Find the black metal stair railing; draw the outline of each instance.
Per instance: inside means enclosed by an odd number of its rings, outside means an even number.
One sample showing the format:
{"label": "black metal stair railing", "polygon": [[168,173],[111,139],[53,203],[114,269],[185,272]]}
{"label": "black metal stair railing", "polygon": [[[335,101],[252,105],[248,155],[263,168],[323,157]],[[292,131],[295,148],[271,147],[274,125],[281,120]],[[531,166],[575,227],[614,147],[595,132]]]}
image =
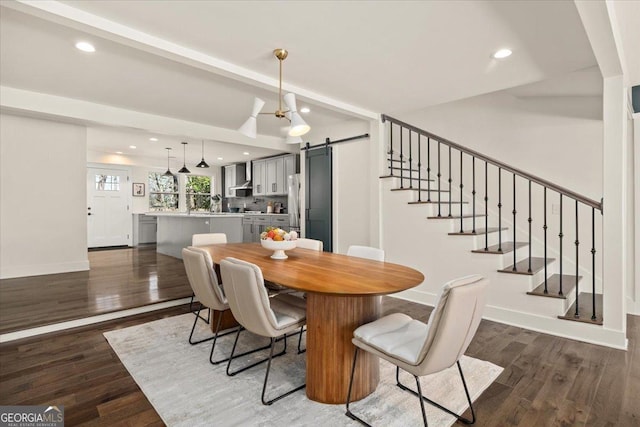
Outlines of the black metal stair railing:
{"label": "black metal stair railing", "polygon": [[[400,189],[415,189],[414,185],[417,181],[418,203],[437,203],[437,217],[453,217],[454,207],[459,216],[459,234],[479,234],[476,225],[476,216],[485,216],[484,247],[475,252],[503,253],[513,250],[513,272],[532,275],[544,268],[544,282],[540,285],[544,294],[554,294],[561,297],[568,293],[565,280],[575,281],[575,301],[574,320],[586,321],[579,311],[584,307],[579,304],[580,256],[579,225],[586,222],[579,220],[581,205],[591,208],[591,294],[589,321],[601,322],[596,305],[596,210],[602,214],[602,203],[543,179],[473,150],[389,116],[382,114],[382,122],[389,122],[389,147],[388,154],[389,176],[396,176],[395,169],[399,170]],[[547,235],[549,224],[547,214],[548,190],[559,194],[558,245],[559,253],[557,282],[550,283],[547,265],[549,261]],[[575,201],[575,278],[564,275],[563,242],[564,236],[564,202],[566,198]],[[533,243],[532,239],[534,216],[532,197],[532,183],[542,189],[542,207],[543,259],[537,258],[535,267],[532,249]],[[513,221],[512,242],[503,242],[502,206],[503,173],[510,173],[512,177]],[[489,246],[489,232],[496,229],[489,229],[489,178],[494,176],[488,172],[490,167],[495,167],[497,187],[495,194],[497,198],[498,247]],[[476,213],[476,161],[484,162],[484,215]],[[517,241],[517,201],[527,206],[527,215],[528,240],[519,245]],[[471,187],[471,215],[464,215],[465,155],[471,157],[470,171],[466,178]],[[516,252],[519,246],[528,245],[528,263],[518,263]],[[459,153],[459,170],[457,175],[453,173],[452,157]],[[437,181],[437,201],[431,198],[432,180]],[[443,201],[442,178],[448,183],[447,201]],[[471,217],[472,227],[470,232],[464,232],[464,220]],[[454,185],[454,176],[460,176],[455,186],[459,189],[459,200],[452,192]],[[427,184],[427,201],[422,201],[423,181]],[[432,154],[437,155],[435,170],[431,166]],[[519,186],[517,180],[524,180],[527,185],[526,190]],[[444,167],[442,160],[442,145],[446,147]],[[426,174],[423,174],[423,157],[426,153]],[[519,190],[528,197],[516,198]],[[399,134],[399,147],[394,140],[395,134]],[[399,156],[399,168],[393,166]],[[408,150],[409,156],[407,164],[405,154]],[[403,138],[406,132],[409,138]],[[443,207],[449,211],[443,213]],[[417,152],[417,159],[412,155]]]}

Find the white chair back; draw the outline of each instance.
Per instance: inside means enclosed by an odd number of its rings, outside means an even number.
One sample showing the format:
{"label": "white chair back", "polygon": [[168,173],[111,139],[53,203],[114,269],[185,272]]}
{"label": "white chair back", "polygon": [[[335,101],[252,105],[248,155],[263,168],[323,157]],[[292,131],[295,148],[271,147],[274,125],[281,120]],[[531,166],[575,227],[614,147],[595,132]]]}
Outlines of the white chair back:
{"label": "white chair back", "polygon": [[223,290],[219,284],[216,273],[213,268],[213,263],[210,254],[205,250],[195,247],[189,247],[182,250],[183,260],[188,279],[194,293],[200,302],[205,306],[213,309],[222,311],[228,308],[227,301]]}
{"label": "white chair back", "polygon": [[201,234],[194,234],[192,237],[192,246],[203,246],[210,245],[214,244],[227,243],[227,237],[225,233],[205,233]]}
{"label": "white chair back", "polygon": [[473,275],[451,281],[443,286],[437,303],[429,318],[427,336],[418,357],[420,376],[445,369],[456,363],[465,352],[476,332],[482,318],[482,314],[486,301],[486,295],[489,281],[479,275]]}
{"label": "white chair back", "polygon": [[376,248],[356,245],[352,245],[348,248],[347,255],[357,257],[369,259],[379,261],[384,261],[385,257],[384,250]]}
{"label": "white chair back", "polygon": [[296,242],[297,247],[300,248],[314,250],[319,251],[323,251],[323,241],[319,240],[304,238],[298,238]]}

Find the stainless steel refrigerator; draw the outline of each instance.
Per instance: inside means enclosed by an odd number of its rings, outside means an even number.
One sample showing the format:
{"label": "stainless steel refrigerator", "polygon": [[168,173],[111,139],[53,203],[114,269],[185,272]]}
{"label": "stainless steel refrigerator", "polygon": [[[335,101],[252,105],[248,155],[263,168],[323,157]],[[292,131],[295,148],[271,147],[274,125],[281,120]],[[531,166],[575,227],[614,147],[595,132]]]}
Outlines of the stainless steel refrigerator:
{"label": "stainless steel refrigerator", "polygon": [[288,180],[288,202],[287,206],[290,223],[290,229],[300,232],[300,191],[301,187],[300,178],[300,174],[288,175],[287,182]]}

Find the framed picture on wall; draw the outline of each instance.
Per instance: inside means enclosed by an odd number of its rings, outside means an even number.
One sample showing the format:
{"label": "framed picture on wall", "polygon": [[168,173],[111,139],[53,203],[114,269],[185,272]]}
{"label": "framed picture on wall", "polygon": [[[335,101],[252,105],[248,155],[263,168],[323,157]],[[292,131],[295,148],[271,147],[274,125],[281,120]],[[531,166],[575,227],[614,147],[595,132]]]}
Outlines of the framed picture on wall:
{"label": "framed picture on wall", "polygon": [[145,196],[145,184],[143,183],[133,183],[133,196],[136,197],[141,197]]}

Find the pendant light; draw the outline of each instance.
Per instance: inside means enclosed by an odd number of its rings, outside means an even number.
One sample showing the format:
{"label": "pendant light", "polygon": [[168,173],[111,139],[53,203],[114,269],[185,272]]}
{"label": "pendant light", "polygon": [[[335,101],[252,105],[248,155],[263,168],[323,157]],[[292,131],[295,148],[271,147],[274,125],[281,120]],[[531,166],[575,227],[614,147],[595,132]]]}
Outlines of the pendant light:
{"label": "pendant light", "polygon": [[209,165],[205,162],[204,157],[204,140],[202,140],[202,158],[201,162],[196,165],[196,167],[201,168],[209,168]]}
{"label": "pendant light", "polygon": [[170,171],[170,152],[171,148],[166,148],[167,152],[168,166],[167,170],[164,174],[164,176],[172,176],[173,178],[174,174]]}
{"label": "pendant light", "polygon": [[[290,126],[287,132],[288,136],[295,137],[309,133],[310,127],[299,114],[297,110],[295,96],[293,93],[288,93],[283,97],[282,92],[282,75],[283,61],[288,57],[288,51],[280,48],[273,51],[274,56],[278,59],[279,63],[278,109],[274,112],[265,113],[261,112],[266,102],[259,98],[255,97],[253,108],[250,116],[238,130],[242,134],[253,139],[257,137],[257,115],[262,114],[275,115],[275,117],[280,119],[285,118],[290,122]],[[283,108],[282,104],[283,98],[287,108]]]}
{"label": "pendant light", "polygon": [[185,142],[181,142],[181,143],[183,146],[183,167],[177,172],[180,173],[190,173],[189,169],[186,166],[186,145],[189,143]]}

